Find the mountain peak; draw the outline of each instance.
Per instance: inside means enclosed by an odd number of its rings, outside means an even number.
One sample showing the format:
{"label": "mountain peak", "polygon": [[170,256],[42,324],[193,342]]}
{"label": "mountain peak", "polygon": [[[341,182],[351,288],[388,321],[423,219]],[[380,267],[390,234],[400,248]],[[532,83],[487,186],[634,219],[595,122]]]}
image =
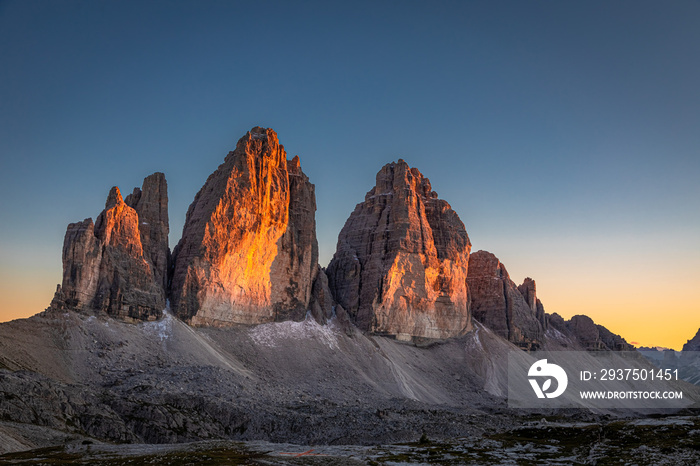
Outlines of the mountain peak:
{"label": "mountain peak", "polygon": [[682,350],[685,351],[700,351],[700,329],[699,329],[695,336],[691,339],[687,341],[687,343],[683,346]]}
{"label": "mountain peak", "polygon": [[175,251],[172,291],[174,309],[179,316],[195,325],[228,325],[236,323],[254,324],[276,320],[303,318],[311,302],[313,283],[318,273],[318,249],[315,231],[315,189],[301,170],[298,156],[288,162],[284,147],[278,143],[277,134],[270,128],[254,127],[239,140],[234,151],[228,154],[223,164],[209,177],[189,208],[181,240]]}
{"label": "mountain peak", "polygon": [[437,198],[437,194],[432,191],[429,179],[400,159],[382,167],[376,177],[376,185],[366,194],[364,202],[357,205],[339,235],[337,250],[328,268],[329,282],[337,302],[347,311],[361,329],[402,339],[419,338],[446,338],[464,333],[471,328],[471,315],[469,309],[469,295],[466,283],[467,267],[471,245],[463,223],[446,202]]}
{"label": "mountain peak", "polygon": [[117,186],[113,186],[110,191],[105,204],[105,208],[106,210],[110,209],[119,204],[123,203],[123,199],[120,191]]}
{"label": "mountain peak", "polygon": [[168,244],[167,187],[163,173],[157,173],[146,178],[141,189],[137,188],[127,197],[128,203],[124,201],[118,186],[111,187],[104,209],[93,223],[91,219],[69,225],[64,239],[63,254],[63,282],[52,303],[52,308],[68,307],[90,313],[98,311],[126,319],[151,320],[160,316],[165,306],[169,252]]}

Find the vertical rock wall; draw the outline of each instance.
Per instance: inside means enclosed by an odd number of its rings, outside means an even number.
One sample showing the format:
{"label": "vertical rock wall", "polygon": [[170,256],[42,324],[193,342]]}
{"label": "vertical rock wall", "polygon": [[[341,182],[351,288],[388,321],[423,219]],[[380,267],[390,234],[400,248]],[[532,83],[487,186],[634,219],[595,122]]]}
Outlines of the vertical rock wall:
{"label": "vertical rock wall", "polygon": [[544,309],[535,296],[535,280],[528,279],[519,287],[511,280],[505,266],[492,254],[486,251],[478,251],[470,256],[468,280],[472,298],[472,311],[474,318],[482,323],[504,338],[525,349],[536,349],[541,346],[544,335],[544,327],[542,323],[544,319]]}
{"label": "vertical rock wall", "polygon": [[308,309],[314,280],[317,274],[318,248],[315,233],[315,189],[301,170],[298,156],[287,162],[285,151],[274,130],[256,127],[239,140],[235,151],[228,154],[223,164],[209,177],[189,208],[181,239],[174,253],[174,266],[171,292],[175,311],[182,318],[195,325],[228,325],[236,323],[253,324],[291,318],[302,318]]}
{"label": "vertical rock wall", "polygon": [[469,309],[469,292],[466,284],[467,270],[471,245],[464,225],[446,201],[438,199],[429,182],[417,169],[409,167],[402,159],[397,162],[385,165],[377,174],[376,185],[355,208],[339,235],[336,252],[327,270],[330,287],[336,300],[361,329],[380,334],[393,335],[400,339],[421,338],[446,338],[464,333],[471,328],[471,315]]}
{"label": "vertical rock wall", "polygon": [[166,281],[169,254],[168,241],[167,187],[163,173],[155,173],[145,179],[142,189],[135,188],[133,195],[127,197],[128,203],[124,201],[118,188],[114,186],[109,194],[105,208],[94,223],[90,218],[68,226],[63,245],[63,281],[52,303],[53,307],[68,307],[84,311],[101,311],[117,317],[144,320],[151,320],[160,316],[166,304],[167,285]]}

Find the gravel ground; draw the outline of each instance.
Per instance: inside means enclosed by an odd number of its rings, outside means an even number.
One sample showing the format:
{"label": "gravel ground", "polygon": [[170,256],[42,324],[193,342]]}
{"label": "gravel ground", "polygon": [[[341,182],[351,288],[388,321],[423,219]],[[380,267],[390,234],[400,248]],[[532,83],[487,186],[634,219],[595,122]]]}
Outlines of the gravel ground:
{"label": "gravel ground", "polygon": [[[484,464],[506,464],[520,457],[536,463],[548,455],[600,463],[611,448],[623,448],[612,440],[614,433],[630,440],[625,448],[644,458],[670,451],[679,458],[695,458],[696,450],[682,444],[679,451],[653,447],[651,429],[670,429],[678,439],[697,439],[695,420],[674,425],[631,424],[640,414],[628,411],[622,416],[582,409],[552,412],[515,411],[506,407],[507,356],[515,348],[480,325],[464,337],[417,346],[341,328],[333,323],[322,327],[312,320],[223,329],[190,327],[169,315],[157,322],[130,324],[103,317],[68,314],[45,314],[0,325],[0,452],[2,461],[35,461],[42,455],[64,455],[65,464],[127,464],[117,458],[142,456],[159,464],[195,464],[204,457],[243,464],[330,464],[381,464],[475,461]],[[562,440],[571,436],[578,438],[579,448]],[[647,444],[633,444],[635,434],[646,439]],[[301,458],[277,453],[301,453],[314,450]],[[577,423],[574,427],[561,424],[564,420]],[[551,441],[540,436],[550,431]]]}

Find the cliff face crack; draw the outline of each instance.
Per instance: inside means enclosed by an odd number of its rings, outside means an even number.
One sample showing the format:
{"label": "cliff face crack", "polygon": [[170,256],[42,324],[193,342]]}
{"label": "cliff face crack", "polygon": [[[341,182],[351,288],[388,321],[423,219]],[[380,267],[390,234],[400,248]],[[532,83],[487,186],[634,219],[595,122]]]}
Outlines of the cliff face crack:
{"label": "cliff face crack", "polygon": [[506,309],[505,315],[507,332],[507,336],[508,340],[513,341],[514,336],[514,332],[512,324],[512,302],[508,298],[507,288],[505,280],[502,282],[504,301],[505,299],[505,311]]}

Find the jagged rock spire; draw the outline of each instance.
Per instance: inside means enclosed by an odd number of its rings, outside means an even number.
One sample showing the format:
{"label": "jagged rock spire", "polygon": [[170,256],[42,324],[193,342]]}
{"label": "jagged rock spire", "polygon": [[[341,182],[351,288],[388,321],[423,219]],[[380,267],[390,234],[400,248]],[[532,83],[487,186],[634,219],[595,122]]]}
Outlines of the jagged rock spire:
{"label": "jagged rock spire", "polygon": [[94,224],[91,218],[69,225],[64,239],[63,254],[63,282],[57,292],[51,307],[67,307],[86,312],[102,311],[117,317],[145,320],[158,318],[166,304],[166,282],[169,252],[168,243],[167,186],[163,173],[156,173],[144,179],[143,189],[136,188],[134,196],[130,195],[125,203],[117,186],[111,189],[103,210]]}
{"label": "jagged rock spire", "polygon": [[320,272],[318,265],[318,248],[315,231],[315,213],[316,207],[314,187],[302,171],[298,156],[288,162],[284,147],[279,143],[277,134],[271,129],[255,127],[238,141],[235,151],[229,153],[222,164],[209,177],[189,208],[181,239],[174,253],[174,271],[172,281],[173,307],[180,317],[195,325],[227,325],[235,323],[259,323],[278,320],[303,318],[310,306],[314,281]]}
{"label": "jagged rock spire", "polygon": [[413,337],[434,338],[446,338],[461,334],[471,328],[468,289],[466,283],[467,269],[471,244],[462,222],[446,201],[438,199],[429,182],[416,168],[412,168],[403,160],[383,166],[376,176],[376,186],[367,193],[364,202],[358,204],[340,233],[335,254],[327,270],[331,289],[337,302],[347,311],[361,329],[381,334],[395,335],[402,340]]}

